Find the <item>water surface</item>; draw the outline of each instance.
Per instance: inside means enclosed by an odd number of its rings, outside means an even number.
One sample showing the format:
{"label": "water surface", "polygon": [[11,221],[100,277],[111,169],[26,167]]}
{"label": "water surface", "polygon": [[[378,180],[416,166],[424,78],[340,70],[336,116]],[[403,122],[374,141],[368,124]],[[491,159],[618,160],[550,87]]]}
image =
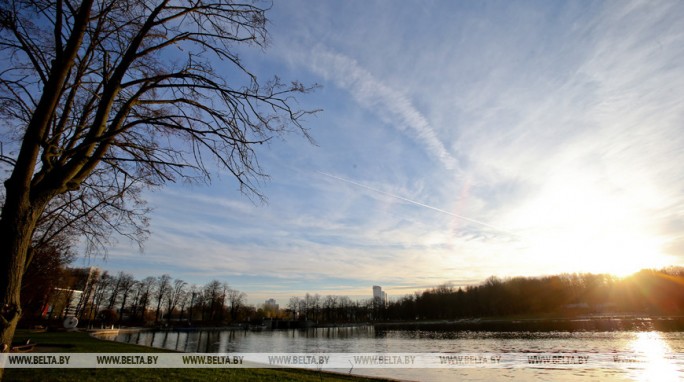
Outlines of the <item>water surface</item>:
{"label": "water surface", "polygon": [[377,331],[370,326],[340,328],[317,328],[304,330],[248,331],[238,330],[216,331],[148,331],[118,334],[117,341],[186,352],[211,353],[454,353],[523,353],[527,354],[544,353],[572,353],[602,355],[639,355],[643,361],[638,364],[593,364],[579,367],[519,365],[521,367],[498,368],[422,369],[362,369],[336,370],[356,374],[390,377],[404,380],[435,381],[465,380],[472,381],[509,380],[537,380],[560,381],[588,380],[677,381],[684,376],[680,361],[669,359],[684,352],[684,333],[678,332],[492,332],[397,330]]}

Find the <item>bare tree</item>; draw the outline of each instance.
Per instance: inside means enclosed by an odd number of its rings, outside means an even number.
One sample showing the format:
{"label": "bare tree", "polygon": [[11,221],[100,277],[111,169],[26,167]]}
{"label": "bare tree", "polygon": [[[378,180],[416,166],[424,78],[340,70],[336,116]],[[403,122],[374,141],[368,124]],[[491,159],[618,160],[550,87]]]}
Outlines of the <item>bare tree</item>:
{"label": "bare tree", "polygon": [[122,299],[120,307],[118,314],[119,314],[119,320],[122,321],[123,319],[124,310],[126,305],[127,300],[130,294],[137,282],[131,274],[123,273],[125,272],[120,272],[118,277],[120,281],[120,290],[122,294]]}
{"label": "bare tree", "polygon": [[188,323],[190,324],[192,321],[194,317],[193,313],[194,311],[193,309],[196,303],[197,303],[197,299],[200,293],[198,291],[199,289],[197,285],[193,284],[192,286],[191,284],[190,290],[188,293],[190,296],[189,308],[188,317]]}
{"label": "bare tree", "polygon": [[138,284],[138,295],[136,299],[136,304],[134,310],[135,314],[139,313],[141,321],[145,322],[145,317],[147,309],[150,303],[151,297],[156,281],[154,277],[149,276],[142,280]]}
{"label": "bare tree", "polygon": [[98,315],[102,308],[102,306],[108,295],[113,279],[106,270],[100,275],[98,280],[96,280],[95,293],[91,307],[90,317],[93,317],[93,314]]}
{"label": "bare tree", "polygon": [[217,280],[213,280],[203,287],[203,300],[204,304],[203,315],[203,319],[213,321],[218,319],[224,303],[223,299],[225,295],[223,291],[223,284]]}
{"label": "bare tree", "polygon": [[222,290],[220,298],[220,303],[221,303],[219,311],[219,315],[218,319],[221,321],[225,320],[224,319],[224,315],[226,310],[225,306],[226,306],[227,295],[230,288],[229,284],[227,282],[223,282],[221,286]]}
{"label": "bare tree", "polygon": [[[39,221],[48,212],[63,211],[65,217],[94,216],[110,230],[135,237],[137,231],[119,232],[118,219],[125,220],[142,211],[127,204],[127,195],[139,193],[141,187],[177,180],[209,179],[211,165],[216,162],[233,176],[242,191],[260,198],[258,182],[266,176],[257,161],[253,147],[269,140],[274,135],[294,130],[309,136],[300,119],[309,112],[293,109],[293,96],[310,90],[299,82],[285,83],[277,78],[262,82],[244,66],[235,52],[238,45],[264,46],[267,40],[265,9],[257,4],[222,0],[127,0],[75,1],[8,0],[0,3],[0,116],[7,131],[0,162],[9,167],[0,222],[0,319],[2,344],[10,344],[21,313],[20,300],[21,280],[29,258],[27,254]],[[97,207],[112,207],[116,220],[97,214]]]}
{"label": "bare tree", "polygon": [[181,294],[179,295],[178,306],[180,311],[179,314],[178,319],[179,321],[183,321],[185,319],[185,315],[186,307],[189,301],[191,294],[191,292],[187,290],[183,290]]}
{"label": "bare tree", "polygon": [[353,310],[354,304],[352,300],[347,296],[341,296],[338,301],[338,306],[342,316],[342,320],[348,322],[352,322],[356,320],[353,314]]}
{"label": "bare tree", "polygon": [[229,304],[229,308],[231,319],[234,323],[238,318],[238,314],[241,308],[245,305],[245,301],[247,297],[245,293],[235,289],[229,288],[227,290],[227,297]]}
{"label": "bare tree", "polygon": [[314,321],[318,319],[318,314],[320,310],[320,306],[321,298],[319,294],[312,295],[307,292],[302,300],[301,299],[302,305],[302,311],[304,312],[306,320],[314,320]]}
{"label": "bare tree", "polygon": [[123,272],[120,272],[118,275],[112,278],[112,283],[110,284],[110,288],[109,301],[107,307],[108,310],[113,310],[117,301],[119,297],[119,293],[121,292],[121,285]]}
{"label": "bare tree", "polygon": [[301,306],[299,297],[295,296],[294,296],[289,299],[287,307],[292,313],[292,319],[298,319],[300,314],[301,314],[300,306]]}
{"label": "bare tree", "polygon": [[323,305],[323,306],[325,310],[325,319],[329,322],[333,322],[335,319],[334,314],[337,306],[338,300],[338,296],[328,295],[324,298]]}
{"label": "bare tree", "polygon": [[155,317],[155,321],[159,322],[160,318],[161,310],[162,305],[168,294],[171,288],[171,275],[165,274],[157,278],[156,287],[157,285],[155,296],[154,296],[157,302]]}
{"label": "bare tree", "polygon": [[167,294],[167,299],[168,319],[171,319],[171,316],[176,307],[182,299],[185,292],[185,287],[187,283],[180,279],[176,279],[173,283],[173,287],[170,287],[169,291]]}
{"label": "bare tree", "polygon": [[93,315],[93,311],[95,303],[95,298],[101,274],[101,270],[93,267],[88,269],[87,270],[87,275],[85,275],[86,271],[85,269],[83,273],[86,280],[84,287],[84,297],[82,300],[82,304],[79,308],[80,312],[79,317],[82,319],[87,319],[89,327],[92,323]]}

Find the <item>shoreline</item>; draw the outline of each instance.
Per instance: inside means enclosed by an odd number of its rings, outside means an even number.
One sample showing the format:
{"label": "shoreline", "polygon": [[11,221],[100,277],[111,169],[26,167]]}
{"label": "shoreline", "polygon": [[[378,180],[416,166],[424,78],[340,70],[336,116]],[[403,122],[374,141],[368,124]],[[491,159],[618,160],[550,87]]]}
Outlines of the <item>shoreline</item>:
{"label": "shoreline", "polygon": [[678,316],[584,316],[561,318],[481,318],[450,320],[406,321],[375,323],[374,328],[379,331],[398,330],[466,331],[507,332],[540,332],[563,331],[573,332],[580,331],[596,332],[617,331],[648,331],[679,332],[684,331],[684,317]]}
{"label": "shoreline", "polygon": [[587,315],[571,317],[526,317],[492,318],[473,318],[430,320],[374,322],[331,324],[326,323],[301,327],[256,329],[243,326],[232,325],[220,326],[177,326],[155,327],[119,327],[96,329],[78,329],[99,336],[104,336],[146,331],[167,332],[165,331],[184,332],[209,331],[277,331],[323,329],[336,329],[370,327],[380,331],[397,330],[469,331],[514,332],[577,331],[654,331],[673,332],[684,331],[684,316],[611,315]]}

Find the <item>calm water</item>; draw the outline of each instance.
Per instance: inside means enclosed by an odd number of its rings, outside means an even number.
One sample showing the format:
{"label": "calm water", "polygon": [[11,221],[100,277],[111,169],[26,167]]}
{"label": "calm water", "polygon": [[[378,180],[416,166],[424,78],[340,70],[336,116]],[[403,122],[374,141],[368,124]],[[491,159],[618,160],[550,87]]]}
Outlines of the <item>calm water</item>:
{"label": "calm water", "polygon": [[673,381],[684,380],[684,372],[679,361],[668,360],[666,356],[684,352],[684,333],[676,332],[449,332],[421,331],[376,331],[371,327],[356,327],[352,328],[322,328],[303,330],[261,331],[207,331],[187,332],[179,331],[123,333],[116,337],[117,341],[186,352],[211,353],[457,353],[589,353],[605,354],[636,353],[647,355],[646,362],[638,365],[620,365],[569,367],[529,367],[445,369],[354,369],[352,373],[396,378],[404,380],[433,381],[469,380],[474,381],[533,379],[555,381],[592,380]]}

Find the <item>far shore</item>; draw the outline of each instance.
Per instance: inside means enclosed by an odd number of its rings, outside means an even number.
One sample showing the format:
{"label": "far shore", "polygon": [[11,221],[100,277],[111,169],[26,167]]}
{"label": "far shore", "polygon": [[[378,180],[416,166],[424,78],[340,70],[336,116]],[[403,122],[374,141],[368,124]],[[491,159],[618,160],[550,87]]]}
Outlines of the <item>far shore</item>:
{"label": "far shore", "polygon": [[138,331],[213,331],[236,330],[254,331],[269,330],[293,330],[360,327],[371,326],[380,331],[389,330],[482,331],[522,332],[537,331],[684,331],[684,316],[654,316],[631,314],[604,314],[568,317],[505,317],[471,318],[432,320],[366,322],[356,323],[319,323],[310,322],[300,327],[291,327],[287,329],[280,327],[237,325],[212,326],[192,325],[165,325],[139,327],[111,326],[91,329],[88,331],[102,335]]}
{"label": "far shore", "polygon": [[592,316],[533,318],[535,317],[513,318],[478,318],[447,320],[411,321],[402,321],[375,323],[373,327],[377,330],[422,330],[445,331],[478,331],[503,332],[587,331],[663,331],[667,332],[678,331],[684,331],[684,316],[655,316],[629,315],[592,315]]}

